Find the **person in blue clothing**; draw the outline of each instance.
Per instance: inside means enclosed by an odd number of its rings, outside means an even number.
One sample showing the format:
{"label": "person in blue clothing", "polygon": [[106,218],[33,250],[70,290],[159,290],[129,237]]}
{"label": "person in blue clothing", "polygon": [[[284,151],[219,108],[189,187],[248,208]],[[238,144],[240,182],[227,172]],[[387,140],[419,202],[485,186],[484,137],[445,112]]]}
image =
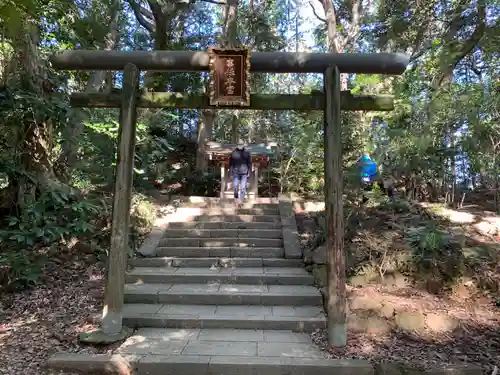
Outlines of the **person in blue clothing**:
{"label": "person in blue clothing", "polygon": [[[365,152],[358,162],[358,166],[360,170],[361,185],[365,191],[371,191],[373,187],[373,184],[377,175],[377,165],[371,158],[368,153]],[[369,199],[363,194],[363,204]]]}

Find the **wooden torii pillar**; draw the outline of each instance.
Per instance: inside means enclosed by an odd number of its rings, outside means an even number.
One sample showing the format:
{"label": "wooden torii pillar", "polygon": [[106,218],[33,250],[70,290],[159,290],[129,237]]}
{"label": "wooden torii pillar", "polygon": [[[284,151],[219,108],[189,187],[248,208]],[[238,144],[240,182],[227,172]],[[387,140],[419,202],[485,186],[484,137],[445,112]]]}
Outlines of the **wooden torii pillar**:
{"label": "wooden torii pillar", "polygon": [[[345,346],[347,334],[344,244],[343,243],[344,225],[343,219],[341,121],[340,113],[343,97],[340,90],[340,73],[401,75],[406,69],[410,59],[408,55],[387,53],[371,54],[300,53],[281,52],[255,52],[250,55],[251,72],[272,73],[324,73],[324,94],[317,99],[324,112],[325,203],[327,220],[326,244],[327,248],[328,309],[328,339],[331,346]],[[113,201],[113,216],[111,246],[102,330],[90,334],[85,337],[89,342],[111,342],[123,339],[128,330],[122,327],[123,286],[125,281],[126,249],[123,244],[127,243],[129,214],[126,209],[130,205],[122,202],[131,200],[131,178],[133,166],[136,100],[143,107],[149,107],[148,103],[144,103],[144,97],[137,98],[137,81],[139,70],[181,72],[210,71],[210,53],[200,51],[93,51],[77,50],[58,52],[51,56],[50,61],[55,69],[66,70],[125,70],[124,85],[121,97],[118,101],[120,109],[120,136],[119,153],[116,170],[116,186]],[[169,96],[155,104],[166,107],[176,107],[176,97]],[[208,98],[199,100],[199,95],[195,106],[188,100],[181,100],[182,104],[197,108],[209,105]],[[99,107],[116,106],[117,98],[110,100],[108,96],[104,103],[89,106]],[[293,100],[288,102],[285,109],[308,110],[307,106],[299,106]],[[92,96],[88,95],[85,103],[90,103]],[[280,107],[275,99],[273,106]],[[370,108],[358,108],[365,111]]]}
{"label": "wooden torii pillar", "polygon": [[119,130],[117,158],[115,172],[115,184],[113,198],[111,240],[107,271],[107,280],[104,299],[104,305],[101,329],[80,335],[80,342],[104,344],[123,340],[134,331],[122,325],[123,313],[125,277],[128,258],[128,248],[131,202],[136,135],[136,124],[137,110],[136,106],[140,72],[134,64],[127,64],[124,69],[122,97],[119,118]]}

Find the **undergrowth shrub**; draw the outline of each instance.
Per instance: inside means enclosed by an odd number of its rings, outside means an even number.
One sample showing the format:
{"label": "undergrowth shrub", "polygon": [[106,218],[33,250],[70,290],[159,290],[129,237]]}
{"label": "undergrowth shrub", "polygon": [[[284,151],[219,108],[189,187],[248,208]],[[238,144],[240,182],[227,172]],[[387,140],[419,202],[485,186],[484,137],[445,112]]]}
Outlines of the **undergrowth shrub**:
{"label": "undergrowth shrub", "polygon": [[[111,198],[100,196],[77,197],[63,194],[59,192],[51,192],[44,195],[30,207],[23,210],[20,215],[7,217],[0,221],[0,280],[0,290],[14,291],[31,286],[39,282],[44,265],[60,252],[68,250],[68,246],[75,252],[83,251],[87,254],[91,252],[98,256],[108,253],[111,228]],[[144,238],[152,228],[156,215],[155,206],[142,195],[134,195],[131,204],[131,215],[129,241],[129,254],[140,246]],[[55,252],[48,249],[61,249]],[[76,242],[79,246],[70,246]]]}
{"label": "undergrowth shrub", "polygon": [[31,206],[24,209],[19,216],[9,216],[3,220],[3,230],[0,230],[0,244],[8,244],[10,248],[14,247],[23,248],[27,246],[40,245],[48,245],[54,242],[71,236],[78,237],[88,233],[94,230],[94,226],[91,222],[90,218],[95,217],[101,210],[101,202],[90,201],[83,199],[79,200],[72,196],[57,192],[51,192],[42,196]]}
{"label": "undergrowth shrub", "polygon": [[183,184],[184,195],[191,196],[215,196],[217,191],[220,187],[220,176],[216,173],[205,173],[195,172],[189,176],[184,179]]}
{"label": "undergrowth shrub", "polygon": [[35,256],[30,250],[4,251],[0,253],[0,292],[4,291],[13,291],[22,289],[37,284],[41,276],[43,266],[46,264],[47,259],[44,255]]}
{"label": "undergrowth shrub", "polygon": [[391,200],[387,199],[381,204],[381,208],[384,209],[392,211],[399,214],[408,213],[412,212],[413,210],[412,204],[408,201],[404,199],[395,199]]}
{"label": "undergrowth shrub", "polygon": [[325,211],[321,211],[316,214],[314,218],[316,226],[316,232],[313,240],[312,241],[311,246],[312,248],[316,248],[326,243],[327,224],[326,215]]}
{"label": "undergrowth shrub", "polygon": [[[490,244],[468,245],[458,237],[444,231],[443,222],[419,206],[402,199],[390,201],[382,197],[382,201],[379,205],[371,207],[364,206],[350,212],[349,206],[345,205],[344,212],[346,216],[344,237],[345,243],[346,277],[362,276],[371,282],[377,282],[385,277],[397,274],[405,278],[405,282],[414,282],[431,293],[449,292],[466,280],[472,280],[475,287],[497,296],[500,289],[500,279],[498,269],[500,258],[498,247]],[[315,214],[316,234],[309,247],[316,249],[325,243],[326,223],[324,211]]]}
{"label": "undergrowth shrub", "polygon": [[41,249],[53,244],[67,241],[71,238],[77,238],[87,236],[94,236],[96,228],[94,224],[95,219],[102,210],[104,202],[79,199],[73,196],[54,191],[42,195],[32,206],[25,208],[18,216],[9,216],[0,221],[0,250],[0,288],[11,290],[23,288],[36,283],[40,276],[41,270],[48,258]]}
{"label": "undergrowth shrub", "polygon": [[465,259],[459,244],[451,241],[448,235],[434,226],[430,226],[411,230],[407,234],[407,240],[413,251],[412,261],[413,265],[413,273],[420,278],[433,283],[439,288],[449,286],[460,278],[464,274]]}
{"label": "undergrowth shrub", "polygon": [[156,218],[156,209],[153,203],[147,199],[143,194],[137,194],[132,197],[131,210],[130,233],[130,247],[132,251],[137,250],[145,237],[152,229]]}

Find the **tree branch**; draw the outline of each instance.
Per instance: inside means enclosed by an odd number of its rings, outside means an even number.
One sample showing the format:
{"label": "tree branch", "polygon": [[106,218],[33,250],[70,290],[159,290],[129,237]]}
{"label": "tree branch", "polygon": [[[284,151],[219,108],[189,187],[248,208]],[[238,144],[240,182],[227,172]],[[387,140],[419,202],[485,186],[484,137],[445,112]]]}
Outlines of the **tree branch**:
{"label": "tree branch", "polygon": [[320,17],[316,11],[316,10],[312,2],[313,1],[309,1],[309,3],[312,9],[314,15],[315,15],[317,19],[325,23],[328,21],[324,18]]}
{"label": "tree branch", "polygon": [[340,53],[342,52],[339,45],[337,25],[337,18],[335,9],[332,0],[319,0],[322,6],[325,14],[327,27],[328,52],[335,53]]}
{"label": "tree branch", "polygon": [[[446,51],[444,51],[441,58],[445,61],[442,62],[441,74],[437,81],[437,86],[441,85],[447,76],[449,76],[460,61],[466,57],[479,42],[484,35],[486,28],[485,17],[486,19],[486,6],[481,1],[476,12],[477,22],[475,29],[470,38],[462,42],[458,41],[454,41],[454,43],[450,43]],[[453,19],[453,23],[443,39],[446,41],[450,41],[457,36],[455,35],[465,23],[464,19],[459,16],[455,16]]]}
{"label": "tree branch", "polygon": [[433,42],[433,40],[429,40],[431,41],[427,41],[422,47],[421,45],[418,52],[414,52],[411,54],[410,63],[412,63],[417,60],[421,57],[426,53],[427,53],[432,46]]}
{"label": "tree branch", "polygon": [[169,36],[167,35],[169,30],[169,25],[167,25],[168,21],[172,19],[170,12],[164,12],[161,5],[155,0],[147,0],[150,8],[153,14],[155,24],[154,39],[155,37],[154,50],[163,50],[167,49],[167,45],[169,40]]}
{"label": "tree branch", "polygon": [[133,11],[139,24],[142,26],[151,33],[155,33],[155,28],[153,24],[147,21],[144,17],[144,12],[148,12],[147,10],[143,10],[143,7],[139,4],[134,1],[136,0],[127,0]]}
{"label": "tree branch", "polygon": [[144,7],[140,6],[140,13],[145,17],[151,20],[155,19],[154,18],[152,12],[151,12]]}
{"label": "tree branch", "polygon": [[226,5],[226,3],[221,1],[211,0],[200,0],[200,1],[213,4],[220,5]]}
{"label": "tree branch", "polygon": [[360,35],[361,23],[362,4],[361,0],[354,0],[352,3],[351,14],[352,18],[346,34],[342,41],[342,45],[341,47],[343,51],[349,44],[354,43],[358,39]]}
{"label": "tree branch", "polygon": [[482,75],[482,70],[478,67],[477,66],[476,61],[475,63],[474,58],[472,58],[471,65],[470,63],[469,68],[480,78]]}

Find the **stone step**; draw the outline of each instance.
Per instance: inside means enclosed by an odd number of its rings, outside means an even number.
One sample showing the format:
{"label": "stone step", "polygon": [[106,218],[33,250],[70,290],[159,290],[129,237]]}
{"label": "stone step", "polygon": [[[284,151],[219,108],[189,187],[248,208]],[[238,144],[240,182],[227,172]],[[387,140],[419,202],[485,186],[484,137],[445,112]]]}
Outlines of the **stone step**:
{"label": "stone step", "polygon": [[283,258],[285,254],[283,247],[166,247],[160,246],[155,251],[155,255],[159,257],[180,257],[184,258],[199,257],[224,257],[247,258]]}
{"label": "stone step", "polygon": [[281,229],[282,225],[280,221],[276,222],[245,222],[243,221],[239,222],[217,221],[209,222],[193,221],[188,222],[173,222],[168,224],[168,229]]}
{"label": "stone step", "polygon": [[223,202],[207,204],[205,203],[181,203],[177,206],[184,208],[189,208],[206,209],[204,210],[213,209],[231,209],[229,210],[238,209],[243,209],[278,210],[279,208],[278,203],[257,203],[253,201],[247,201],[239,204],[235,203],[234,199],[230,199]]}
{"label": "stone step", "polygon": [[158,328],[219,328],[242,329],[266,329],[289,330],[296,332],[312,332],[317,329],[326,328],[326,319],[322,306],[263,306],[241,305],[196,305],[158,304],[125,304],[123,312],[123,325],[133,328],[151,327]]}
{"label": "stone step", "polygon": [[127,283],[178,284],[207,284],[212,283],[229,284],[278,285],[313,285],[313,277],[303,268],[273,267],[223,268],[182,268],[168,267],[164,268],[152,267],[137,267],[127,272]]}
{"label": "stone step", "polygon": [[48,360],[48,368],[52,370],[93,374],[110,373],[111,368],[131,369],[130,372],[119,372],[124,374],[143,375],[281,375],[287,374],[298,375],[370,375],[374,373],[372,365],[368,361],[347,359],[337,360],[325,359],[320,350],[312,344],[310,336],[304,333],[296,333],[288,331],[219,329],[190,329],[144,328],[139,330],[111,354],[57,353]]}
{"label": "stone step", "polygon": [[[218,197],[187,196],[168,196],[167,199],[168,203],[175,204],[180,206],[197,207],[225,207],[227,206],[234,207],[236,201],[232,198],[224,198],[222,199]],[[251,199],[246,199],[243,203],[244,207],[251,207],[255,206],[260,207],[265,207],[269,205],[272,207],[279,205],[279,199],[276,197],[273,198],[269,197],[256,197]]]}
{"label": "stone step", "polygon": [[242,214],[238,215],[230,214],[222,215],[224,214],[212,215],[201,214],[201,215],[192,216],[191,219],[196,222],[243,222],[247,223],[252,222],[268,222],[272,223],[281,224],[281,217],[278,215],[244,215]]}
{"label": "stone step", "polygon": [[[177,257],[159,257],[155,258],[140,258],[130,259],[128,264],[133,267],[213,267],[211,266],[218,267],[231,268],[238,267],[302,267],[303,263],[302,259],[265,258],[253,258],[209,257],[179,258]],[[230,254],[230,248],[228,248],[228,254]],[[269,248],[265,248],[265,251],[269,251]],[[194,249],[199,250],[199,248]]]}
{"label": "stone step", "polygon": [[[278,203],[256,203],[251,201],[247,201],[242,204],[241,208],[248,209],[263,209],[278,210],[279,208]],[[234,200],[230,200],[232,201],[220,202],[217,206],[217,207],[228,208],[234,208],[235,204]],[[210,206],[215,208],[215,205]]]}
{"label": "stone step", "polygon": [[171,228],[165,230],[163,238],[237,238],[241,239],[256,238],[263,238],[282,239],[282,229],[169,229]]}
{"label": "stone step", "polygon": [[315,286],[293,285],[249,285],[214,284],[125,284],[125,303],[179,304],[218,305],[252,305],[275,306],[283,305],[298,306],[321,306],[323,302],[321,294]]}
{"label": "stone step", "polygon": [[234,207],[217,207],[205,208],[201,209],[202,215],[207,215],[211,216],[216,215],[279,215],[279,210],[278,206],[271,208],[239,208],[232,206]]}
{"label": "stone step", "polygon": [[283,247],[283,240],[280,238],[241,238],[237,237],[217,238],[180,238],[164,238],[160,240],[158,246],[161,247],[241,247],[245,248],[256,247]]}

